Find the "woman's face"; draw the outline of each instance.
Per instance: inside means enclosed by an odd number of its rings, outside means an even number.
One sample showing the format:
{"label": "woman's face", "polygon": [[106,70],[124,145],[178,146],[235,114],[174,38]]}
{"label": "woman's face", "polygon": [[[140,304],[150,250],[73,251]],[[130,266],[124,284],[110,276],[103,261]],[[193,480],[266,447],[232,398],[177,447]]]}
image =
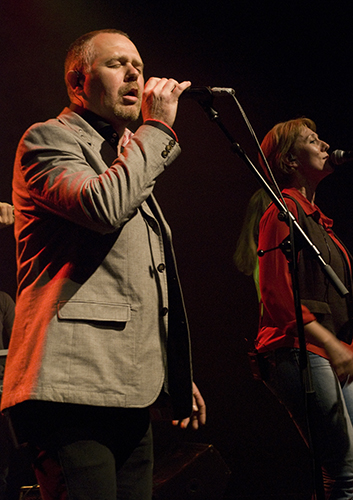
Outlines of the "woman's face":
{"label": "woman's face", "polygon": [[314,177],[319,180],[333,171],[332,167],[328,161],[329,156],[327,152],[329,145],[325,142],[319,139],[317,133],[305,126],[303,126],[301,132],[295,142],[292,150],[299,170],[307,177]]}

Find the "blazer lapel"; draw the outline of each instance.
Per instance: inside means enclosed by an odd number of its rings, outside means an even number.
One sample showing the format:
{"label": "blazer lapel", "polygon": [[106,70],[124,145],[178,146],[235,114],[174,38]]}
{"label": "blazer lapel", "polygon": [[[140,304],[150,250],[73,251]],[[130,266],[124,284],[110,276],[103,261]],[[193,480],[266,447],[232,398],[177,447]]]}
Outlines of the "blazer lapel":
{"label": "blazer lapel", "polygon": [[76,135],[95,151],[97,157],[101,157],[107,166],[110,167],[116,158],[117,154],[108,142],[88,123],[79,115],[66,107],[58,117],[58,120],[73,130]]}

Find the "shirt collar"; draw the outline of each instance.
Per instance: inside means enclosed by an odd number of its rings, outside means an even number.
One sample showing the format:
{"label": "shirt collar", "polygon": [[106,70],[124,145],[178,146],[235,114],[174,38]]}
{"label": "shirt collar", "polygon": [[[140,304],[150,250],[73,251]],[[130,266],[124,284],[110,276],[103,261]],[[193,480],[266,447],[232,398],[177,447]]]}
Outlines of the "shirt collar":
{"label": "shirt collar", "polygon": [[73,111],[78,114],[94,128],[113,148],[116,152],[118,146],[119,140],[119,135],[111,125],[98,115],[91,111],[78,105],[71,103],[70,108]]}
{"label": "shirt collar", "polygon": [[309,201],[298,189],[294,188],[283,189],[283,193],[288,195],[292,197],[299,202],[304,211],[307,216],[312,216],[315,221],[321,224],[325,227],[333,227],[333,220],[328,217],[322,212],[318,206],[312,205]]}

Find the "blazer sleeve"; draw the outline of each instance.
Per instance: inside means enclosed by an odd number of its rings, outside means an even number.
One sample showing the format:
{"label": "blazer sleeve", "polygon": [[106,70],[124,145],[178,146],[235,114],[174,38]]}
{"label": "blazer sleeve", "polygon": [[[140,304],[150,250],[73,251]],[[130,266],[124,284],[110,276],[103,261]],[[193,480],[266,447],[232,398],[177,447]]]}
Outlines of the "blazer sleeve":
{"label": "blazer sleeve", "polygon": [[34,125],[24,134],[17,151],[14,174],[15,191],[21,199],[19,205],[26,208],[26,200],[29,208],[31,199],[39,210],[45,210],[101,233],[107,233],[115,231],[127,221],[141,204],[152,192],[156,179],[181,151],[178,143],[162,130],[148,125],[142,125],[132,137],[121,155],[108,167],[104,162],[99,152],[94,149],[69,127],[61,124],[56,119],[48,122]]}

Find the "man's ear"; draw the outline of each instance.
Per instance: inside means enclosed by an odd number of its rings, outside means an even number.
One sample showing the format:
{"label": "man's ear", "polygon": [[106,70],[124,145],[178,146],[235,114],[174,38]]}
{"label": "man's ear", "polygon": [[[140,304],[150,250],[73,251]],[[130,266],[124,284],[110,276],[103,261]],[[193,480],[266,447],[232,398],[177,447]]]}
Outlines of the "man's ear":
{"label": "man's ear", "polygon": [[76,70],[70,70],[67,74],[66,78],[73,91],[78,92],[83,89],[85,79],[85,75]]}

